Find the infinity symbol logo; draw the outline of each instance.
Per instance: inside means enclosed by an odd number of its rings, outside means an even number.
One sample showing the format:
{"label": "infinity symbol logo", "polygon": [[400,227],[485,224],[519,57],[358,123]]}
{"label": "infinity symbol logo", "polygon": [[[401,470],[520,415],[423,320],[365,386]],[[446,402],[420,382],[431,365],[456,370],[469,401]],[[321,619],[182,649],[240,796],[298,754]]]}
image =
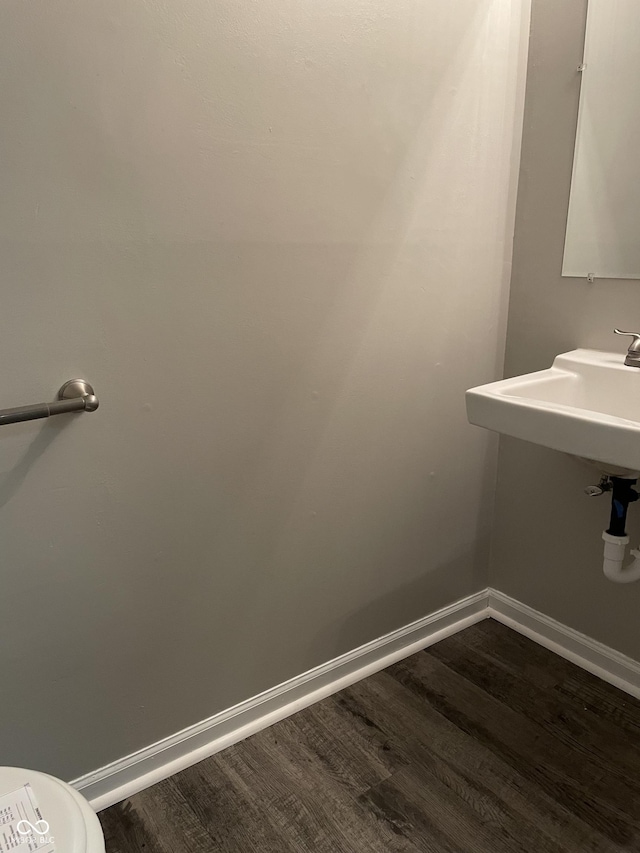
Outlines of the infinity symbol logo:
{"label": "infinity symbol logo", "polygon": [[50,826],[46,820],[40,820],[33,824],[26,820],[22,820],[18,822],[16,829],[18,833],[22,835],[27,835],[31,832],[37,834],[44,835],[49,832]]}

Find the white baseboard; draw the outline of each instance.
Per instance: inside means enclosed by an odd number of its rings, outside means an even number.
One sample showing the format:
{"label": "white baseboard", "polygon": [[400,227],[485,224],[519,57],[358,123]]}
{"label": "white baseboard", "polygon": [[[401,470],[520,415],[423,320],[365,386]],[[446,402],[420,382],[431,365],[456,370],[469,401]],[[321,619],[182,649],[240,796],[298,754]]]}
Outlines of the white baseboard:
{"label": "white baseboard", "polygon": [[428,616],[375,640],[182,731],[70,783],[85,796],[96,811],[106,808],[182,770],[320,700],[410,655],[487,617],[487,589],[460,600]]}
{"label": "white baseboard", "polygon": [[640,663],[633,660],[494,589],[489,588],[458,601],[428,616],[373,641],[133,754],[70,783],[89,800],[96,812],[106,808],[178,772],[328,696],[485,618],[493,618],[624,691],[640,699]]}
{"label": "white baseboard", "polygon": [[496,590],[489,588],[487,592],[487,615],[526,636],[539,644],[633,696],[640,699],[640,663],[571,628]]}

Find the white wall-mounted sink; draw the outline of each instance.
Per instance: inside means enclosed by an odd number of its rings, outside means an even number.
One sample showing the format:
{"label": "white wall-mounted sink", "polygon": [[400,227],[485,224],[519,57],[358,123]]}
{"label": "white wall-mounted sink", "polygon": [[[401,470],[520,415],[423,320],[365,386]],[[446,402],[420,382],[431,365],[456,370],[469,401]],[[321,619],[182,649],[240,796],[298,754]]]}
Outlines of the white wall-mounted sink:
{"label": "white wall-mounted sink", "polygon": [[557,356],[549,369],[473,388],[466,392],[467,415],[470,423],[593,461],[606,473],[621,475],[640,472],[640,368],[624,366],[624,354],[579,349]]}

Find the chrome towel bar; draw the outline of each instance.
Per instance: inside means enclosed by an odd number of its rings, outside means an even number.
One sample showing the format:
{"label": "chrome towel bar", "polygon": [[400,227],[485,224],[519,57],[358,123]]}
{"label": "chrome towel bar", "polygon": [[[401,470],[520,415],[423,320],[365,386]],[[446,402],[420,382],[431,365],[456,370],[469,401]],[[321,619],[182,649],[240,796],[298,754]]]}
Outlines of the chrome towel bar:
{"label": "chrome towel bar", "polygon": [[59,390],[57,400],[50,403],[42,403],[21,407],[0,410],[0,425],[16,423],[36,419],[45,418],[55,415],[82,411],[93,412],[98,408],[99,402],[91,385],[83,380],[76,379],[67,381]]}

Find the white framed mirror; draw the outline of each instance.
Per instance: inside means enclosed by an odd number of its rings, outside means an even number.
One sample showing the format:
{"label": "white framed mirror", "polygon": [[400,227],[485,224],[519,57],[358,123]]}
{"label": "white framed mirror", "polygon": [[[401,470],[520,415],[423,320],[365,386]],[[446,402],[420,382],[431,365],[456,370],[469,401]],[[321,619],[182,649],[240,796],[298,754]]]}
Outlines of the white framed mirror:
{"label": "white framed mirror", "polygon": [[640,0],[588,0],[587,23],[578,122],[562,272],[563,276],[606,278],[640,279]]}

